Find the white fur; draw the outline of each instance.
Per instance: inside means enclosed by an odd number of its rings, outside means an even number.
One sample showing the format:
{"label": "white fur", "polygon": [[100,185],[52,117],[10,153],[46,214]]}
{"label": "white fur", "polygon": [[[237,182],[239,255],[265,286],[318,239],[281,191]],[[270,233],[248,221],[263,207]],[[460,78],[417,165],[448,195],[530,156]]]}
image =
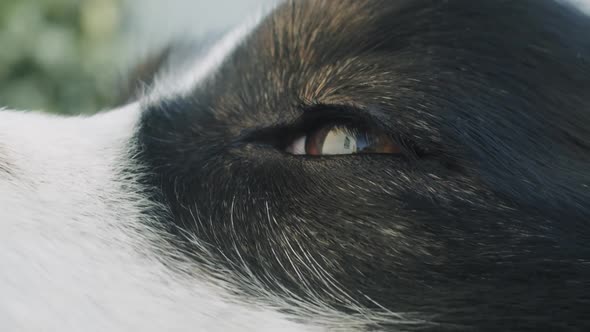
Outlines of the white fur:
{"label": "white fur", "polygon": [[188,66],[183,66],[176,63],[158,77],[151,93],[152,97],[159,99],[171,96],[182,96],[190,93],[205,79],[212,76],[221,64],[258,25],[266,13],[270,11],[273,7],[269,5],[265,9],[261,8],[257,15],[250,16],[245,22],[227,33],[202,56],[195,55],[188,63]]}
{"label": "white fur", "polygon": [[[140,113],[140,103],[92,117],[64,118],[37,113],[0,111],[0,167],[3,161],[8,163],[9,173],[0,173],[0,264],[0,331],[315,331],[321,329],[310,324],[302,325],[288,320],[286,316],[252,303],[245,303],[229,293],[229,287],[220,281],[207,280],[192,263],[181,263],[182,257],[153,230],[149,228],[149,217],[140,213],[150,202],[140,195],[135,179],[123,179],[117,175],[120,170],[134,168],[128,157],[135,149],[130,143],[135,132]],[[156,101],[168,96],[186,93],[214,70],[259,21],[252,19],[249,23],[231,32],[204,57],[195,59],[185,72],[174,70],[161,78],[145,100]]]}
{"label": "white fur", "polygon": [[138,105],[131,105],[124,108],[90,118],[62,118],[34,113],[0,112],[0,158],[10,162],[10,175],[0,173],[0,299],[0,331],[290,331],[315,330],[288,321],[280,314],[251,305],[241,305],[222,288],[164,265],[154,245],[159,240],[140,219],[139,209],[147,202],[135,192],[135,184],[117,177],[116,173],[124,167],[134,167],[125,160],[139,114]]}
{"label": "white fur", "polygon": [[[118,171],[136,167],[127,156],[135,150],[130,143],[135,132],[140,113],[138,103],[117,110],[87,118],[64,118],[40,114],[0,111],[0,331],[310,331],[323,330],[313,322],[295,323],[276,311],[239,300],[220,282],[215,283],[199,274],[198,267],[165,258],[177,254],[161,240],[160,234],[149,228],[149,218],[141,215],[142,208],[150,204],[140,194],[134,179],[124,179],[118,176]],[[196,61],[183,77],[172,75],[162,78],[149,98],[153,101],[170,94],[186,93],[214,71],[256,24],[252,23],[231,33],[207,56]],[[304,317],[320,317],[327,324],[345,331],[371,321],[372,317],[344,317],[318,303]],[[262,295],[282,308],[288,305],[261,290]],[[589,0],[571,0],[582,6],[588,6]],[[395,320],[404,320],[399,316],[392,314]]]}

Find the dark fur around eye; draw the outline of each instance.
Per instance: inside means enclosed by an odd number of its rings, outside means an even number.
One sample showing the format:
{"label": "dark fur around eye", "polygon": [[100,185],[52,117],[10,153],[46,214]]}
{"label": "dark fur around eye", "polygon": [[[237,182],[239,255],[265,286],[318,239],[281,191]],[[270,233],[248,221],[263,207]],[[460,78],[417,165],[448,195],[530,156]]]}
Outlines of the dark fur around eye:
{"label": "dark fur around eye", "polygon": [[[553,0],[469,0],[327,1],[289,1],[261,23],[212,76],[188,96],[146,106],[138,141],[143,150],[137,159],[154,172],[145,181],[169,211],[160,221],[202,262],[213,262],[230,272],[223,276],[252,297],[272,293],[297,307],[320,305],[357,317],[372,317],[380,329],[484,330],[587,330],[590,324],[587,313],[590,296],[590,89],[590,19],[574,9]],[[332,121],[377,128],[399,139],[417,158],[395,158],[367,155],[350,158],[288,158],[279,148],[295,134]]]}

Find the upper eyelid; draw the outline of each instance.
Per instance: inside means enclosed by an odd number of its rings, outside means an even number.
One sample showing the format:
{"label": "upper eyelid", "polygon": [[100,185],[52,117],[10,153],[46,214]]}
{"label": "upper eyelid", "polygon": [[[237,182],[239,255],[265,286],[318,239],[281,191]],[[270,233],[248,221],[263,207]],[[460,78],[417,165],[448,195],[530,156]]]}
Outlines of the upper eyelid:
{"label": "upper eyelid", "polygon": [[303,135],[307,135],[314,130],[327,125],[342,125],[356,123],[354,124],[374,125],[373,119],[368,118],[366,114],[361,113],[356,109],[349,106],[335,105],[325,105],[318,104],[311,106],[304,106],[301,115],[295,119],[289,121],[278,123],[272,126],[268,126],[261,128],[256,128],[244,129],[236,141],[240,142],[271,144],[284,150],[291,142]]}
{"label": "upper eyelid", "polygon": [[[368,107],[356,105],[336,104],[315,104],[304,108],[302,115],[292,123],[293,127],[301,126],[302,122],[306,120],[310,121],[317,120],[323,121],[324,125],[330,124],[331,120],[335,125],[339,122],[350,122],[354,124],[360,124],[369,127],[373,127],[392,134],[399,134],[395,129],[387,125],[382,119],[387,118],[387,114],[383,110],[378,107]],[[353,122],[358,121],[358,123]]]}

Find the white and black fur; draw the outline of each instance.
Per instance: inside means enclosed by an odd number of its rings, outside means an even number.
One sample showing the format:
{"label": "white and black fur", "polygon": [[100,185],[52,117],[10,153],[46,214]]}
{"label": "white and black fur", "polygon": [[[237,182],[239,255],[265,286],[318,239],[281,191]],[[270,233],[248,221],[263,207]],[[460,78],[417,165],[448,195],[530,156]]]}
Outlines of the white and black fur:
{"label": "white and black fur", "polygon": [[[36,113],[0,111],[0,331],[400,331],[415,330],[540,331],[585,331],[590,325],[590,19],[570,3],[548,0],[303,0],[285,2],[266,16],[232,31],[211,46],[196,51],[192,40],[172,44],[155,63],[160,64],[146,87],[126,106],[91,117],[64,118]],[[343,121],[379,128],[404,147],[402,155],[292,156],[284,148],[296,137],[323,124]]]}

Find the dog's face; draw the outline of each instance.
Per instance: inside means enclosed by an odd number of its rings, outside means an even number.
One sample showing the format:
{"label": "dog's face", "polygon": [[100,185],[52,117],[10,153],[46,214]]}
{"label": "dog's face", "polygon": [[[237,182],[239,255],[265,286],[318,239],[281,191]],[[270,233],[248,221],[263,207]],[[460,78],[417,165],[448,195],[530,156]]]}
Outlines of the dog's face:
{"label": "dog's face", "polygon": [[230,33],[209,50],[179,61],[172,46],[162,62],[168,70],[159,73],[148,91],[127,107],[87,119],[64,119],[12,112],[0,113],[0,271],[0,323],[11,329],[78,330],[90,322],[96,330],[302,330],[521,329],[583,327],[590,323],[584,315],[590,299],[590,166],[590,20],[575,8],[553,1],[308,0],[285,3],[255,25]]}

